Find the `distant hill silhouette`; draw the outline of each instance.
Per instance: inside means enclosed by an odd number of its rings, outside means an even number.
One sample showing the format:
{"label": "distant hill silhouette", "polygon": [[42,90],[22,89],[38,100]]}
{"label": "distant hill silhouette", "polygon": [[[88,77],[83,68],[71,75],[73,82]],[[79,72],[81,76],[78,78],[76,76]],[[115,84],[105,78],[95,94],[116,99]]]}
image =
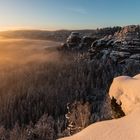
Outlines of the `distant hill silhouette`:
{"label": "distant hill silhouette", "polygon": [[72,31],[73,32],[78,32],[82,34],[83,35],[91,36],[95,36],[100,38],[105,36],[108,35],[115,35],[113,34],[122,28],[120,27],[112,27],[114,28],[109,27],[108,28],[104,28],[100,29],[92,30],[87,29],[83,30],[59,30],[55,31],[39,30],[20,30],[10,31],[6,31],[0,32],[0,36],[4,38],[19,38],[34,39],[49,40],[58,41],[62,42],[66,40],[66,39]]}

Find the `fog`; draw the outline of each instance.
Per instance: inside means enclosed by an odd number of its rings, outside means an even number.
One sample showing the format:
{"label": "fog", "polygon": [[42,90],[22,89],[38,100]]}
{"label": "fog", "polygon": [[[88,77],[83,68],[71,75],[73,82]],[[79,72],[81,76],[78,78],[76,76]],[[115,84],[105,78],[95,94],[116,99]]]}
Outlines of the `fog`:
{"label": "fog", "polygon": [[30,63],[36,63],[48,61],[58,61],[60,58],[60,56],[56,48],[56,47],[61,45],[59,44],[61,43],[48,41],[40,40],[39,40],[21,39],[0,39],[0,68],[12,66],[18,65],[22,65]]}

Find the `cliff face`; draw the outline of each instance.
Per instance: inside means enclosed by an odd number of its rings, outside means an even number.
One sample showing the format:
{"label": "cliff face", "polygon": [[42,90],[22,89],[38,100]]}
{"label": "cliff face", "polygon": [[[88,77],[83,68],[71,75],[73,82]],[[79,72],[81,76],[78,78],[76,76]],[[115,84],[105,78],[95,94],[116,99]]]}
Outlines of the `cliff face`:
{"label": "cliff face", "polygon": [[105,37],[100,39],[96,41],[92,44],[90,52],[91,58],[92,59],[96,58],[100,53],[100,59],[104,59],[104,60],[109,58],[116,62],[117,63],[122,63],[122,64],[135,61],[135,62],[139,63],[140,61],[140,26],[138,25],[130,25],[132,26],[127,26],[123,28],[118,32],[117,32],[112,36],[113,35],[105,36]]}
{"label": "cliff face", "polygon": [[129,26],[123,27],[121,31],[120,32],[116,32],[114,36],[115,38],[119,40],[128,42],[135,41],[140,39],[140,26],[138,25],[131,25]]}

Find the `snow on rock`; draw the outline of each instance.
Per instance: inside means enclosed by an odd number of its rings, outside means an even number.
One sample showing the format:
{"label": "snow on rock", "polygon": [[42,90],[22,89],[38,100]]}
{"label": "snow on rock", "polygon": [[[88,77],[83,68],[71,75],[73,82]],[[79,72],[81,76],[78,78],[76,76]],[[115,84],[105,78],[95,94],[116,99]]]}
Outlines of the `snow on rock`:
{"label": "snow on rock", "polygon": [[114,97],[120,103],[121,101],[123,111],[127,114],[125,117],[118,119],[117,119],[106,121],[101,122],[93,124],[83,130],[79,133],[74,135],[73,136],[60,139],[61,140],[140,140],[140,94],[140,74],[137,75],[133,77],[123,76],[122,76],[115,78],[110,88],[109,95],[110,93],[111,98]]}
{"label": "snow on rock", "polygon": [[128,57],[129,57],[130,53],[126,52],[113,51],[110,53],[110,58],[111,56],[112,60],[117,61],[119,59],[124,59]]}
{"label": "snow on rock", "polygon": [[117,101],[120,105],[121,103],[122,110],[126,113],[124,114],[129,114],[136,106],[140,104],[140,74],[139,74],[134,77],[125,76],[121,76],[114,79],[112,84],[110,88],[109,94],[111,98],[114,97]]}
{"label": "snow on rock", "polygon": [[113,35],[111,36],[105,36],[105,37],[95,41],[91,46],[91,48],[89,52],[92,59],[97,58],[97,57],[103,59],[108,59],[108,57],[106,58],[102,58],[102,56],[99,57],[100,51],[108,49],[109,51],[110,49],[110,55],[108,55],[112,60],[120,64],[127,64],[126,60],[135,60],[135,62],[139,62],[140,64],[140,26],[138,25],[130,25],[132,26],[128,26],[124,27]]}
{"label": "snow on rock", "polygon": [[133,55],[129,58],[132,59],[140,60],[140,54],[134,54],[136,55]]}

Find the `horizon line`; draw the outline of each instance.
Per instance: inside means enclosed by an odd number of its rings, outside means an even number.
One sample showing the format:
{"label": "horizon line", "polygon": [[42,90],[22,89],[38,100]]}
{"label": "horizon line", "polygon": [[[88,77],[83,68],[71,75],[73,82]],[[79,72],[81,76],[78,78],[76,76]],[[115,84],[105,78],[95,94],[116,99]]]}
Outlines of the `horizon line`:
{"label": "horizon line", "polygon": [[121,25],[104,26],[93,28],[72,28],[74,29],[70,28],[53,28],[55,29],[51,28],[39,28],[25,27],[10,27],[12,28],[8,27],[3,27],[8,29],[0,29],[0,32],[13,31],[34,31],[32,30],[36,31],[34,30],[39,31],[64,31],[62,30],[66,31],[70,31],[74,30],[72,31],[77,30],[94,30],[106,28],[120,27],[124,28],[122,27],[133,26],[140,26],[140,24],[127,24],[129,25],[125,25],[119,26]]}

